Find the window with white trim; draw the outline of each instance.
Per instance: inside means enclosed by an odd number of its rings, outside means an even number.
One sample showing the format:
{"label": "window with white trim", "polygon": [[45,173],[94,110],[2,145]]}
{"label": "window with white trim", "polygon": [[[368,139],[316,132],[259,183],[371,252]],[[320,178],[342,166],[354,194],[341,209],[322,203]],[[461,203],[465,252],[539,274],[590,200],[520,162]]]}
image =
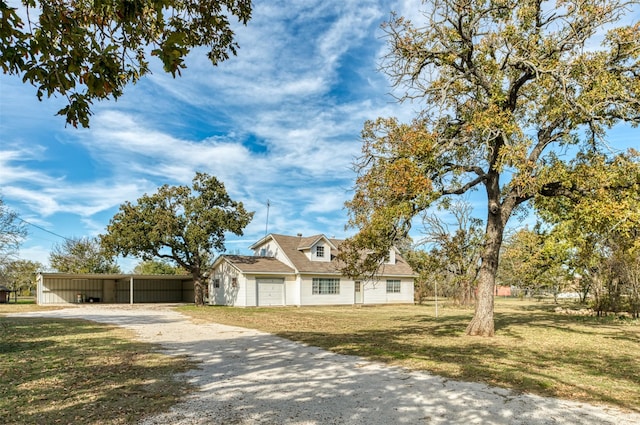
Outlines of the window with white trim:
{"label": "window with white trim", "polygon": [[325,253],[324,248],[324,246],[316,246],[316,257],[319,258],[323,258]]}
{"label": "window with white trim", "polygon": [[213,284],[214,288],[220,288],[220,280],[219,278],[215,278],[213,281]]}
{"label": "window with white trim", "polygon": [[386,292],[389,293],[400,293],[401,291],[401,284],[400,280],[387,280],[386,283]]}
{"label": "window with white trim", "polygon": [[340,279],[334,278],[313,278],[312,283],[312,294],[316,295],[333,294],[340,294]]}

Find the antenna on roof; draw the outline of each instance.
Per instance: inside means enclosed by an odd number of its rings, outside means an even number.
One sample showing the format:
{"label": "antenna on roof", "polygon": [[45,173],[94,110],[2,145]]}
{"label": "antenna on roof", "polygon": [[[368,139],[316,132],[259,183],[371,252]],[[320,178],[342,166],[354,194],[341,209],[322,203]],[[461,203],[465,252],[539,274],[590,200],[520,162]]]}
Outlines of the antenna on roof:
{"label": "antenna on roof", "polygon": [[269,215],[270,202],[267,198],[267,204],[266,202],[267,210],[266,218],[265,233],[265,237],[268,233],[268,229]]}

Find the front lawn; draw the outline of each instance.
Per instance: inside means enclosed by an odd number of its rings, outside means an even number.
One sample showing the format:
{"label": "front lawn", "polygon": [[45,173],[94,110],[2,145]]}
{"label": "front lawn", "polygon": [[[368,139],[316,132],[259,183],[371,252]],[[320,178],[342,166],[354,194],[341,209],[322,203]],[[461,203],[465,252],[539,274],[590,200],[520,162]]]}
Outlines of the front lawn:
{"label": "front lawn", "polygon": [[[166,410],[191,390],[185,381],[177,380],[174,374],[195,366],[185,358],[171,357],[159,353],[154,345],[132,341],[133,333],[116,327],[82,320],[71,320],[0,316],[0,424],[93,424],[110,425],[134,423],[142,417]],[[41,309],[34,305],[0,305],[0,313],[27,311]]]}

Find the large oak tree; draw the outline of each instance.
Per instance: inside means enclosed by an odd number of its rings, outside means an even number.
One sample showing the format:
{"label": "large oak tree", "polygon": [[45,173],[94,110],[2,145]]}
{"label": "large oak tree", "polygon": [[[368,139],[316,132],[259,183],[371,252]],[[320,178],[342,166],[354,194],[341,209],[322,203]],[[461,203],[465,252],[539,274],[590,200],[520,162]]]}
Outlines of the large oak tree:
{"label": "large oak tree", "polygon": [[519,206],[538,196],[559,196],[580,192],[580,188],[571,186],[572,167],[560,167],[576,153],[605,150],[608,129],[622,121],[636,126],[640,121],[640,22],[622,25],[622,19],[639,1],[609,0],[429,0],[424,2],[422,18],[416,23],[394,15],[386,25],[390,50],[383,63],[383,70],[394,82],[401,101],[411,101],[421,109],[412,121],[404,123],[395,118],[380,118],[366,123],[363,132],[363,156],[355,163],[358,174],[354,198],[346,204],[350,211],[350,225],[360,230],[345,246],[356,250],[375,249],[374,259],[383,260],[390,245],[407,233],[415,216],[443,199],[478,189],[484,195],[487,211],[485,237],[478,280],[478,296],[474,316],[467,328],[468,335],[494,335],[494,286],[501,244],[507,224]]}
{"label": "large oak tree", "polygon": [[204,283],[209,274],[213,259],[214,251],[225,251],[225,234],[229,232],[241,236],[255,213],[246,211],[242,203],[234,201],[230,198],[222,182],[204,173],[196,173],[192,183],[192,187],[163,185],[155,194],[149,195],[145,194],[134,204],[127,202],[122,205],[107,227],[107,233],[100,236],[103,248],[114,254],[140,256],[144,260],[168,260],[192,274],[194,280],[195,298],[195,305],[203,305]]}
{"label": "large oak tree", "polygon": [[175,76],[185,67],[184,60],[192,49],[201,46],[208,48],[207,56],[214,65],[227,59],[237,48],[230,18],[235,18],[245,25],[251,19],[251,0],[94,0],[90,1],[36,0],[9,1],[0,0],[0,66],[4,73],[20,75],[24,81],[34,84],[38,98],[60,94],[67,98],[68,104],[57,113],[65,116],[68,123],[88,127],[92,101],[119,98],[127,84],[136,82],[149,71],[148,55],[156,56],[162,61],[165,71]]}

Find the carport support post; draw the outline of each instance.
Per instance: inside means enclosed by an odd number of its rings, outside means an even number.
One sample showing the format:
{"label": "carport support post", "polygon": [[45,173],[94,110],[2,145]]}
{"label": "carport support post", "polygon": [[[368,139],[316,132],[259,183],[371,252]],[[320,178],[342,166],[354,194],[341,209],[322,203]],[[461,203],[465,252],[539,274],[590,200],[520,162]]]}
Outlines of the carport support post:
{"label": "carport support post", "polygon": [[130,304],[134,304],[134,292],[133,287],[134,281],[133,276],[130,276]]}

